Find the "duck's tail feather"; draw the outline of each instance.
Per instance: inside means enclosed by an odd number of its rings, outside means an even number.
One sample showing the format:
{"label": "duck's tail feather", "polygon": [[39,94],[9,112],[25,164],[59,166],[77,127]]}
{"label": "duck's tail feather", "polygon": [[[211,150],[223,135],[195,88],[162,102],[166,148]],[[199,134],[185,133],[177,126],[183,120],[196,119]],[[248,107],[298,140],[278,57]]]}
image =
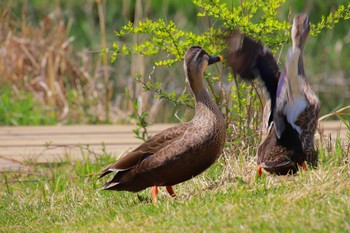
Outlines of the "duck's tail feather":
{"label": "duck's tail feather", "polygon": [[[116,190],[119,188],[117,187],[120,183],[120,181],[123,176],[125,173],[125,171],[118,171],[111,180],[105,183],[100,189],[101,190]],[[108,170],[103,174],[99,177],[102,177],[107,174],[116,171],[110,170]]]}
{"label": "duck's tail feather", "polygon": [[234,74],[238,74],[241,78],[247,80],[251,80],[255,79],[258,75],[258,71],[256,65],[258,57],[264,47],[258,42],[254,41],[254,40],[238,31],[234,31],[229,34],[226,40],[228,45],[227,58],[228,65],[231,67]]}
{"label": "duck's tail feather", "polygon": [[106,183],[100,188],[97,190],[115,190],[117,185],[120,183],[118,182],[113,182],[113,180],[111,181]]}
{"label": "duck's tail feather", "polygon": [[103,172],[102,170],[102,174],[97,178],[99,179],[107,175],[113,171],[105,170]]}
{"label": "duck's tail feather", "polygon": [[116,187],[120,184],[120,180],[123,176],[129,169],[118,169],[111,167],[109,167],[102,171],[102,173],[99,178],[99,179],[107,175],[108,174],[113,172],[116,173],[112,179],[108,182],[107,182],[98,190],[115,190],[119,189]]}
{"label": "duck's tail feather", "polygon": [[[231,67],[234,74],[238,74],[242,79],[247,80],[252,80],[260,76],[271,99],[271,113],[274,109],[276,104],[276,95],[278,83],[280,76],[280,71],[278,65],[271,52],[267,47],[265,47],[259,42],[245,35],[238,31],[233,31],[235,32],[230,33],[226,40],[228,45],[227,60],[229,66]],[[272,121],[272,113],[270,116],[269,123]]]}
{"label": "duck's tail feather", "polygon": [[101,173],[103,173],[99,176],[98,180],[99,179],[105,176],[110,173],[115,172],[116,174],[126,171],[130,170],[131,168],[124,169],[116,168],[115,168],[114,164],[113,166],[108,167],[104,169]]}

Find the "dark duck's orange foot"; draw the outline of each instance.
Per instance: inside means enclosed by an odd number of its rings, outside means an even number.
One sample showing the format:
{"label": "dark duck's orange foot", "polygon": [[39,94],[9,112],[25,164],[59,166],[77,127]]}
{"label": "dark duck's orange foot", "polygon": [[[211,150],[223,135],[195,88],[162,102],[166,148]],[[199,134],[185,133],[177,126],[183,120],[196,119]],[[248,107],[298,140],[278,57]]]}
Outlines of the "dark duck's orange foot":
{"label": "dark duck's orange foot", "polygon": [[262,174],[262,168],[259,164],[258,166],[257,169],[257,174],[260,178]]}
{"label": "dark duck's orange foot", "polygon": [[305,161],[303,161],[301,165],[303,171],[307,171],[307,166]]}
{"label": "dark duck's orange foot", "polygon": [[156,198],[158,194],[158,186],[153,186],[152,189],[152,203],[155,205],[157,201]]}
{"label": "dark duck's orange foot", "polygon": [[[155,206],[156,204],[157,200],[156,196],[157,197],[159,191],[158,190],[158,186],[153,186],[152,189],[152,202]],[[176,195],[174,191],[173,190],[172,186],[166,186],[166,189],[170,196],[174,198],[175,200],[176,196]]]}

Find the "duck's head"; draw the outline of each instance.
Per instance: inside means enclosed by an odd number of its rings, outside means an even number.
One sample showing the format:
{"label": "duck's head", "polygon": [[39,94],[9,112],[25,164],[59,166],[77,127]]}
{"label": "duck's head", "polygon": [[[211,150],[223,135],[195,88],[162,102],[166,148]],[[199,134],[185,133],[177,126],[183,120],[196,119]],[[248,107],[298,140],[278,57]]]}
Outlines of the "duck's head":
{"label": "duck's head", "polygon": [[307,14],[303,13],[302,14],[298,14],[294,17],[291,32],[292,41],[294,49],[296,47],[297,47],[302,50],[309,34],[310,30],[310,25],[309,20]]}
{"label": "duck's head", "polygon": [[209,65],[213,64],[222,60],[222,56],[210,56],[202,47],[198,46],[193,46],[189,49],[188,49],[185,55],[184,62],[184,68],[186,76],[188,79],[192,88],[192,89],[198,86],[202,85],[202,77],[205,70]]}

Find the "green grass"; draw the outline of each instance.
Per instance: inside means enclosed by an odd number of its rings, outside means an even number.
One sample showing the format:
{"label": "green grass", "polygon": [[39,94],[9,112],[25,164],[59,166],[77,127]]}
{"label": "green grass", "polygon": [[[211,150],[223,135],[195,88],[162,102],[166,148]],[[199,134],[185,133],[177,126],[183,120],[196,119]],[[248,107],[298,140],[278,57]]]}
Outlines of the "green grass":
{"label": "green grass", "polygon": [[17,91],[12,90],[10,86],[4,85],[6,86],[0,86],[0,125],[51,125],[56,124],[58,120],[54,115],[54,111],[53,108],[46,107],[42,107],[38,101],[33,97],[32,93],[29,92]]}
{"label": "green grass", "polygon": [[245,159],[241,157],[235,158],[228,153],[206,172],[196,178],[174,187],[178,197],[175,201],[167,195],[164,188],[160,188],[157,206],[152,206],[150,196],[150,188],[139,193],[100,191],[96,191],[104,182],[97,180],[97,171],[115,159],[109,156],[102,156],[93,161],[88,159],[82,162],[70,162],[32,167],[30,170],[0,174],[0,232],[350,232],[350,171],[345,151],[337,147],[339,151],[320,150],[321,162],[319,168],[292,176],[280,177],[263,175],[262,179],[255,176],[255,162],[253,158]]}

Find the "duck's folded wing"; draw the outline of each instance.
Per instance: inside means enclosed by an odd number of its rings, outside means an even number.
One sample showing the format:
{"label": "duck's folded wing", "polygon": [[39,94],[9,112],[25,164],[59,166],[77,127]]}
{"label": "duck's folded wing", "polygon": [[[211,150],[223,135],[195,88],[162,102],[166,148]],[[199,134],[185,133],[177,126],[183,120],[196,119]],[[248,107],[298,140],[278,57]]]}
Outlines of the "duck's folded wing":
{"label": "duck's folded wing", "polygon": [[131,152],[127,154],[115,163],[103,170],[100,178],[112,172],[126,171],[132,168],[138,164],[145,159],[153,155],[163,148],[172,143],[184,134],[185,131],[187,130],[190,123],[186,123],[169,128],[155,135],[135,149]]}
{"label": "duck's folded wing", "polygon": [[277,170],[281,170],[284,167],[289,167],[294,165],[294,163],[291,159],[291,154],[292,156],[293,152],[292,148],[287,148],[286,145],[280,145],[277,140],[276,136],[276,132],[274,130],[270,130],[268,135],[265,141],[264,140],[258,149],[258,154],[257,163],[266,170],[271,171]]}
{"label": "duck's folded wing", "polygon": [[267,161],[262,163],[261,166],[262,168],[272,170],[272,169],[276,170],[281,169],[285,167],[289,167],[293,165],[294,167],[295,163],[290,160],[287,159],[287,158],[280,161]]}

